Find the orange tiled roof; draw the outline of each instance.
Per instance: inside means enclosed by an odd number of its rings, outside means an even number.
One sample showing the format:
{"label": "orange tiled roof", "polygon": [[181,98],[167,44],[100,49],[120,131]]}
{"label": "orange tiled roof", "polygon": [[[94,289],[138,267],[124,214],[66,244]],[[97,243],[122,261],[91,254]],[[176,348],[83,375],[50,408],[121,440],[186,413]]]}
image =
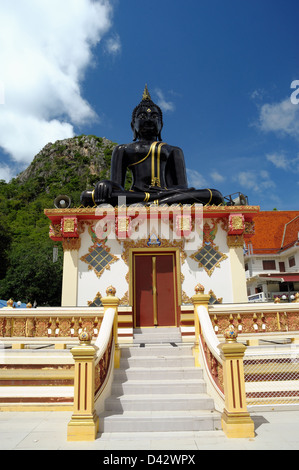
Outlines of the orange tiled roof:
{"label": "orange tiled roof", "polygon": [[255,230],[255,235],[250,238],[250,243],[251,241],[255,253],[275,253],[283,247],[289,246],[298,239],[299,225],[299,211],[262,211],[254,216]]}

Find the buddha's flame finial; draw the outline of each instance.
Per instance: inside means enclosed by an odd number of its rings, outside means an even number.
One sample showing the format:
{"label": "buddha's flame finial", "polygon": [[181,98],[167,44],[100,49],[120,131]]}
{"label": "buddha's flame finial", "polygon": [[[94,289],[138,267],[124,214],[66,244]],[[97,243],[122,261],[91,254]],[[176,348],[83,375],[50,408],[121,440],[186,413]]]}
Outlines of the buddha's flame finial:
{"label": "buddha's flame finial", "polygon": [[142,101],[149,100],[151,100],[151,98],[150,94],[148,90],[147,84],[146,83],[142,98]]}

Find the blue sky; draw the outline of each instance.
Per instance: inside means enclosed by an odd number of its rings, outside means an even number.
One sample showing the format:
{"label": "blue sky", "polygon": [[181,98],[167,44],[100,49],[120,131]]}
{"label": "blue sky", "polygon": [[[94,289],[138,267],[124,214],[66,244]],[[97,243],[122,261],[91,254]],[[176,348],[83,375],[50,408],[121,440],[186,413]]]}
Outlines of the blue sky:
{"label": "blue sky", "polygon": [[8,180],[27,166],[46,143],[81,134],[94,134],[121,143],[132,141],[130,123],[132,110],[140,102],[146,82],[153,100],[160,105],[164,113],[163,141],[183,148],[190,185],[200,188],[211,187],[220,190],[224,196],[240,191],[248,196],[250,204],[260,206],[262,210],[299,210],[299,102],[299,83],[292,90],[291,83],[299,79],[299,35],[298,31],[299,5],[296,0],[155,0],[147,2],[136,0],[14,0],[0,4],[0,112],[0,178]]}

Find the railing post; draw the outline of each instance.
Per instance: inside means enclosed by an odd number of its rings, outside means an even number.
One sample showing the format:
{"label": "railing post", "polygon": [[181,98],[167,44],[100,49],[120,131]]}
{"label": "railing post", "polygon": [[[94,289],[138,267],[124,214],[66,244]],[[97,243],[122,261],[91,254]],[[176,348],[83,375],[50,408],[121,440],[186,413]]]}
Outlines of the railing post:
{"label": "railing post", "polygon": [[71,350],[75,363],[74,390],[74,409],[73,414],[67,428],[67,441],[91,441],[95,440],[99,427],[99,419],[96,413],[94,406],[95,380],[95,363],[97,347],[91,344],[91,334],[86,331],[82,331],[79,336],[80,345],[74,347]]}
{"label": "railing post", "polygon": [[201,332],[201,329],[197,312],[197,307],[201,305],[205,307],[208,311],[208,307],[210,298],[210,294],[204,294],[204,287],[199,284],[195,287],[195,295],[191,298],[194,306],[194,314],[195,336],[195,341],[194,346],[192,350],[195,361],[195,366],[200,368],[199,353],[199,336]]}
{"label": "railing post", "polygon": [[119,368],[120,364],[120,355],[121,353],[120,348],[118,342],[118,306],[120,301],[119,300],[115,295],[116,294],[116,290],[113,286],[109,286],[106,291],[107,297],[103,297],[101,300],[104,307],[104,313],[105,315],[105,311],[109,308],[114,308],[116,311],[114,319],[113,330],[114,340],[115,344],[114,361],[114,366],[115,368]]}
{"label": "railing post", "polygon": [[218,345],[223,363],[223,375],[224,383],[225,405],[221,418],[222,428],[228,438],[251,438],[255,436],[254,428],[254,424],[247,410],[245,387],[245,380],[244,376],[243,359],[246,348],[243,344],[236,342],[237,335],[232,324],[224,334],[226,342]]}

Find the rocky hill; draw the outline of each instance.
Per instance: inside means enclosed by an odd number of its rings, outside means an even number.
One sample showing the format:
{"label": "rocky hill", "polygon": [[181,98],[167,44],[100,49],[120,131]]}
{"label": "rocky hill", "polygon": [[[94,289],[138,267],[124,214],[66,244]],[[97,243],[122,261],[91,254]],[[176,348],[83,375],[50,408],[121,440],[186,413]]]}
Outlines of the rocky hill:
{"label": "rocky hill", "polygon": [[72,138],[58,141],[54,143],[48,143],[35,157],[29,167],[18,176],[17,181],[22,185],[30,181],[35,183],[38,182],[37,193],[45,192],[46,194],[61,193],[61,189],[63,188],[72,193],[92,188],[98,180],[109,178],[111,157],[112,151],[116,144],[104,137],[103,138],[90,135],[82,135]]}

